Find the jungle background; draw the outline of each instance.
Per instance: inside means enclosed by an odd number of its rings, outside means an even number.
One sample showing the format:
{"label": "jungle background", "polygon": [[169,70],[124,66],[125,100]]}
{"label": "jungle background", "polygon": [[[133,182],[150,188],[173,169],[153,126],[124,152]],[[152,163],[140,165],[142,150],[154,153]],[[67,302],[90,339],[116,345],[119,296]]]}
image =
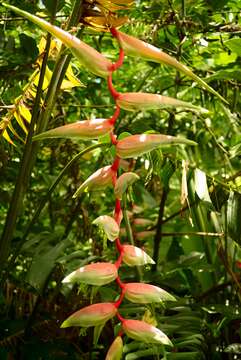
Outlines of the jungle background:
{"label": "jungle background", "polygon": [[[124,64],[114,77],[114,83],[121,92],[150,92],[176,97],[211,110],[208,116],[200,116],[190,111],[168,109],[133,113],[121,112],[121,120],[117,125],[117,135],[153,132],[184,136],[197,142],[196,147],[158,149],[127,164],[142,178],[128,192],[124,202],[123,240],[126,236],[125,224],[131,222],[134,242],[145,249],[156,260],[156,265],[136,270],[122,267],[120,277],[126,281],[142,280],[162,287],[175,296],[178,301],[155,306],[137,306],[124,301],[121,312],[128,317],[143,318],[155,324],[171,338],[175,348],[164,351],[160,348],[125,339],[124,356],[126,360],[143,359],[241,359],[240,299],[241,295],[241,172],[240,167],[241,145],[241,100],[240,96],[241,78],[241,0],[205,0],[136,0],[130,8],[118,12],[121,19],[128,15],[129,21],[124,21],[121,30],[158,47],[188,66],[226,99],[227,104],[202,89],[190,79],[170,67],[129,57],[125,58]],[[90,262],[109,259],[115,261],[115,252],[92,222],[100,214],[112,211],[114,198],[111,189],[96,193],[86,194],[77,199],[71,198],[79,184],[100,167],[109,163],[114,157],[106,137],[97,141],[46,140],[42,142],[32,142],[33,131],[54,127],[92,117],[107,117],[112,115],[113,107],[105,81],[87,72],[60,44],[34,25],[0,5],[0,259],[1,277],[0,300],[0,359],[104,359],[106,351],[114,337],[116,322],[108,322],[101,334],[96,334],[92,328],[85,330],[77,328],[60,329],[61,322],[72,312],[92,302],[113,301],[119,293],[115,284],[99,288],[62,285],[61,280],[71,271]],[[59,26],[64,26],[113,61],[119,56],[116,40],[103,30],[89,1],[71,0],[36,1],[16,0],[8,3],[43,17]]]}

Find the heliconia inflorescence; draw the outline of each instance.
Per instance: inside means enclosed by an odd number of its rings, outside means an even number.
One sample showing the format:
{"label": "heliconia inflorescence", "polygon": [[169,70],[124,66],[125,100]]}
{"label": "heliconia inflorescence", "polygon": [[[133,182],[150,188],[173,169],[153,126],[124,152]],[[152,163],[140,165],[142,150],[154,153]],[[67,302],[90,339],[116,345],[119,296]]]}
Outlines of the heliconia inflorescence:
{"label": "heliconia inflorescence", "polygon": [[64,283],[84,283],[86,284],[99,286],[107,284],[113,281],[117,278],[118,275],[117,268],[114,264],[110,263],[106,263],[105,262],[101,263],[95,263],[84,266],[74,271],[67,276],[61,281]]}
{"label": "heliconia inflorescence", "polygon": [[139,266],[149,264],[153,264],[155,263],[151,257],[144,251],[140,248],[132,245],[123,245],[122,249],[123,261],[123,262],[129,266]]}
{"label": "heliconia inflorescence", "polygon": [[[118,93],[112,83],[112,73],[118,69],[123,63],[125,52],[130,55],[169,65],[189,76],[201,86],[224,101],[220,95],[184,65],[155,47],[133,37],[111,28],[112,35],[119,41],[119,59],[113,64],[100,53],[74,36],[40,18],[8,4],[3,5],[30,20],[62,41],[88,70],[96,75],[106,78],[109,91],[115,102],[116,108],[114,114],[108,119],[100,119],[86,120],[52,129],[35,136],[33,140],[42,140],[48,138],[74,138],[86,140],[95,139],[110,133],[110,139],[115,149],[115,157],[113,163],[97,170],[82,183],[73,196],[75,198],[85,191],[102,190],[109,186],[113,187],[115,199],[115,207],[113,216],[101,215],[92,222],[101,227],[110,241],[115,242],[119,257],[115,263],[107,262],[99,262],[83,266],[67,275],[63,280],[63,284],[79,283],[97,286],[103,286],[115,280],[120,289],[120,294],[116,302],[97,303],[83,308],[69,316],[62,324],[62,328],[73,326],[89,327],[98,325],[103,326],[109,320],[115,317],[120,321],[122,329],[113,342],[106,355],[106,360],[121,360],[123,349],[122,335],[125,334],[135,340],[142,342],[172,346],[170,339],[159,329],[143,321],[123,318],[118,312],[124,298],[129,301],[141,304],[154,303],[161,303],[167,301],[175,301],[174,297],[166,291],[156,286],[143,283],[123,283],[118,274],[119,267],[124,264],[128,266],[141,266],[154,263],[151,257],[142,249],[134,245],[122,244],[120,240],[120,226],[122,219],[121,201],[123,196],[130,186],[140,179],[138,175],[128,170],[118,177],[121,162],[125,162],[126,158],[138,157],[159,147],[169,145],[197,145],[194,141],[179,137],[175,137],[164,134],[134,134],[118,140],[114,132],[115,123],[120,114],[120,109],[131,111],[141,111],[168,108],[182,108],[203,114],[209,110],[180,100],[157,94],[137,93]],[[140,218],[133,221],[138,226],[149,225],[153,223]],[[142,239],[154,233],[150,230],[139,233],[139,238]],[[121,0],[115,3],[121,5]]]}
{"label": "heliconia inflorescence", "polygon": [[180,138],[167,135],[155,134],[143,134],[139,135],[132,135],[118,141],[116,147],[117,155],[121,158],[125,159],[142,155],[161,146],[170,145],[182,144],[191,145],[198,145],[195,142],[184,138]]}
{"label": "heliconia inflorescence", "polygon": [[174,58],[152,45],[119,31],[118,30],[116,36],[118,40],[120,45],[124,50],[126,54],[132,56],[136,57],[140,57],[149,61],[166,64],[166,65],[171,66],[191,78],[196,82],[202,87],[219,98],[221,100],[226,103],[228,102],[217,92],[203,80],[194,73],[186,66],[181,63]]}
{"label": "heliconia inflorescence", "polygon": [[140,177],[136,174],[132,172],[126,172],[119,176],[119,177],[116,182],[114,189],[114,193],[116,198],[119,199],[121,199],[123,195],[126,191],[128,187],[134,183],[136,181],[140,179]]}
{"label": "heliconia inflorescence", "polygon": [[122,356],[123,350],[123,342],[121,336],[117,336],[111,345],[106,356],[106,360],[120,360]]}
{"label": "heliconia inflorescence", "polygon": [[115,241],[115,239],[119,236],[119,232],[120,230],[118,225],[116,221],[112,217],[105,215],[103,215],[94,220],[93,223],[102,227],[107,237],[110,241]]}
{"label": "heliconia inflorescence", "polygon": [[51,24],[43,19],[29,13],[11,5],[3,3],[4,6],[33,22],[34,23],[44,30],[48,32],[61,41],[64,45],[70,49],[70,50],[76,57],[82,65],[84,65],[88,70],[94,74],[102,77],[106,77],[110,74],[111,62],[101,54],[93,48],[76,37],[72,35],[60,28]]}
{"label": "heliconia inflorescence", "polygon": [[80,310],[74,313],[63,322],[61,326],[63,328],[73,326],[90,327],[95,326],[106,323],[107,321],[116,315],[117,311],[117,310],[116,306],[112,303],[97,303],[83,308]]}
{"label": "heliconia inflorescence", "polygon": [[113,129],[113,125],[109,119],[94,119],[92,120],[87,120],[81,121],[71,124],[69,124],[52,129],[37,135],[33,137],[33,140],[41,140],[49,138],[72,138],[81,139],[85,140],[96,139],[111,132]]}
{"label": "heliconia inflorescence", "polygon": [[112,184],[112,180],[115,175],[115,172],[113,171],[111,166],[105,166],[94,173],[82,183],[73,196],[74,198],[80,195],[83,191],[88,190],[88,191],[93,190],[99,190],[104,188]]}
{"label": "heliconia inflorescence", "polygon": [[117,98],[117,104],[123,109],[129,111],[137,111],[150,110],[161,109],[169,107],[179,108],[184,108],[188,109],[202,113],[208,113],[208,110],[180,100],[173,98],[157,94],[143,93],[139,92],[137,93],[128,93],[120,94]]}
{"label": "heliconia inflorescence", "polygon": [[172,344],[170,340],[162,331],[155,327],[143,321],[135,320],[124,320],[122,324],[123,329],[124,331],[127,335],[135,340],[148,343],[162,344],[172,346]]}
{"label": "heliconia inflorescence", "polygon": [[146,303],[153,303],[165,301],[175,301],[176,299],[170,294],[166,291],[156,286],[148,284],[142,283],[128,283],[124,285],[125,292],[125,296],[129,301],[139,303],[145,304]]}

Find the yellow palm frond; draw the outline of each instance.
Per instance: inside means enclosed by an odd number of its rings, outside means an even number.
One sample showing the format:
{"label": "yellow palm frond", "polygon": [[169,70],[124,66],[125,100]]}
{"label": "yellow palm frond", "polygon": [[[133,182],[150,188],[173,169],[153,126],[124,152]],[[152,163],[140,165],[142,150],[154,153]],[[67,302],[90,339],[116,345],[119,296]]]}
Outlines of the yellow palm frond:
{"label": "yellow palm frond", "polygon": [[[24,142],[28,132],[28,128],[31,121],[31,115],[33,103],[35,98],[40,75],[40,71],[46,40],[42,38],[39,44],[39,56],[36,61],[35,65],[35,69],[32,75],[29,77],[28,82],[24,87],[21,95],[14,100],[14,104],[11,106],[6,114],[0,121],[0,135],[11,144],[15,145],[10,135],[14,138]],[[70,91],[74,87],[84,86],[75,76],[73,70],[71,63],[67,70],[61,86],[61,90],[66,91]],[[55,59],[61,45],[62,44],[52,39],[50,49],[50,58]],[[48,66],[46,68],[44,80],[42,88],[43,92],[47,89],[52,76],[52,72]],[[22,135],[18,135],[19,127],[22,131]],[[43,100],[41,98],[41,105],[43,104]],[[14,129],[18,127],[18,130]]]}

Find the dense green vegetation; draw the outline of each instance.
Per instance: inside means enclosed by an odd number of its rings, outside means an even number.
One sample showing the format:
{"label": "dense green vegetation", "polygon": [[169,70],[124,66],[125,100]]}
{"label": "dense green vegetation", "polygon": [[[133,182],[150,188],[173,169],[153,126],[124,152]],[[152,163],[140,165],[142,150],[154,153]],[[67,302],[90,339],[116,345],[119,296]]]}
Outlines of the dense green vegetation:
{"label": "dense green vegetation", "polygon": [[[241,293],[240,271],[241,265],[241,174],[240,170],[241,140],[240,124],[241,50],[241,1],[175,0],[161,0],[137,1],[128,12],[129,22],[123,25],[121,30],[158,47],[192,69],[195,73],[226,99],[227,103],[202,88],[182,73],[171,67],[127,56],[123,65],[113,76],[113,82],[119,92],[149,92],[177,98],[209,110],[206,114],[179,108],[130,112],[122,110],[114,132],[121,138],[129,134],[152,132],[182,137],[195,141],[199,146],[165,147],[124,162],[123,167],[137,173],[140,178],[127,192],[123,202],[122,240],[133,238],[134,244],[144,249],[156,261],[155,265],[135,268],[121,267],[120,275],[124,282],[142,281],[160,286],[176,297],[177,301],[158,305],[137,305],[124,300],[119,312],[127,318],[143,319],[164,331],[173,342],[175,348],[149,345],[124,337],[124,360],[140,359],[239,359],[241,351],[240,305]],[[92,141],[61,139],[47,139],[40,142],[31,142],[35,133],[80,120],[92,118],[109,118],[113,113],[113,101],[110,97],[105,79],[89,73],[68,51],[35,25],[0,5],[0,237],[0,260],[1,276],[0,299],[0,359],[104,359],[107,350],[119,329],[118,320],[108,321],[100,335],[97,328],[60,328],[60,324],[73,312],[91,303],[115,301],[118,296],[118,287],[114,282],[99,288],[85,285],[71,287],[61,283],[63,278],[76,268],[92,262],[116,260],[115,248],[92,222],[101,214],[112,214],[114,201],[113,188],[108,188],[98,192],[84,193],[76,199],[72,198],[79,185],[98,169],[113,162],[114,152],[108,136]],[[8,2],[70,31],[115,62],[118,56],[117,41],[109,34],[86,26],[86,17],[91,14],[87,1],[73,0],[40,1],[17,0]]]}

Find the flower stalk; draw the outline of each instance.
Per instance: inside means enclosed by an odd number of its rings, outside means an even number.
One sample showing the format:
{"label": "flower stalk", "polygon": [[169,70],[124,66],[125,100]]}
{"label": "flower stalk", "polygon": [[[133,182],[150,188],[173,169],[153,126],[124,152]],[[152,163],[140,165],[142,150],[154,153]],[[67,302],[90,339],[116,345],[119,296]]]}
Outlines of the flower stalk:
{"label": "flower stalk", "polygon": [[[223,98],[213,89],[184,65],[160,50],[152,46],[118,31],[114,27],[110,28],[111,35],[118,40],[119,48],[119,57],[115,63],[111,63],[107,58],[90,46],[64,30],[36,16],[10,5],[3,3],[4,6],[35,23],[44,30],[61,40],[63,44],[62,49],[66,46],[87,70],[106,79],[109,92],[115,103],[115,110],[112,116],[106,119],[85,120],[74,124],[70,124],[46,131],[35,136],[33,140],[62,137],[67,138],[79,138],[85,140],[95,139],[109,133],[111,143],[115,148],[116,154],[113,163],[97,170],[82,183],[73,196],[75,198],[85,191],[103,190],[108,186],[112,186],[115,199],[115,205],[113,214],[99,216],[93,223],[102,227],[108,239],[114,243],[118,257],[115,263],[106,262],[89,264],[74,271],[63,279],[63,283],[82,283],[97,286],[102,286],[115,280],[120,290],[119,298],[114,303],[101,303],[90,305],[81,309],[70,316],[64,321],[61,327],[78,326],[86,327],[103,325],[109,320],[116,316],[121,323],[122,329],[112,344],[106,356],[106,360],[120,360],[123,349],[122,335],[124,334],[138,341],[172,346],[171,342],[161,330],[143,321],[122,318],[119,309],[125,297],[129,301],[142,304],[166,301],[175,301],[175,298],[164,290],[156,286],[142,283],[122,283],[117,270],[124,264],[131,267],[155,263],[151,257],[142,249],[135,246],[126,209],[126,190],[140,177],[129,171],[119,176],[120,164],[127,158],[131,158],[142,155],[164,145],[198,145],[191,140],[160,134],[139,134],[131,135],[120,140],[115,133],[115,124],[120,115],[120,110],[133,111],[145,111],[166,108],[184,108],[190,111],[206,114],[208,110],[180,100],[157,94],[139,93],[121,93],[116,90],[113,84],[112,75],[124,64],[125,54],[139,56],[145,59],[170,65],[190,77],[205,89],[225,102]],[[49,97],[45,112],[38,128],[38,132],[44,131],[56,97],[56,89],[58,89],[70,57],[61,53],[55,71],[58,76],[52,78],[52,84],[48,93]],[[123,216],[126,224],[127,233],[130,244],[122,244],[120,240],[120,227]],[[121,9],[123,4],[127,4],[128,1],[116,1],[117,8]],[[124,206],[122,212],[122,201]]]}
{"label": "flower stalk", "polygon": [[[123,346],[121,336],[125,333],[129,336],[140,341],[148,339],[150,343],[159,343],[171,346],[171,341],[158,329],[142,321],[128,320],[122,317],[118,310],[125,298],[132,302],[143,303],[159,302],[163,300],[175,301],[174,297],[163,290],[152,285],[137,283],[124,284],[117,273],[123,263],[131,267],[155,263],[151,257],[143,250],[135,246],[132,239],[131,245],[121,243],[119,236],[121,222],[123,217],[121,204],[123,200],[126,207],[126,190],[140,177],[134,173],[128,172],[118,176],[121,159],[140,155],[150,151],[163,144],[180,144],[196,145],[191,141],[159,134],[151,135],[133,135],[118,141],[114,131],[114,125],[120,114],[120,109],[135,110],[158,108],[164,105],[182,106],[197,110],[194,105],[153,94],[120,94],[115,88],[112,81],[112,74],[124,63],[124,49],[120,47],[118,60],[108,68],[107,84],[110,94],[115,102],[115,112],[108,121],[108,128],[104,126],[109,133],[111,142],[116,148],[116,155],[112,164],[99,169],[86,180],[75,193],[74,197],[78,196],[82,191],[102,189],[112,184],[115,197],[115,206],[113,216],[105,215],[99,216],[93,223],[102,227],[108,239],[114,241],[118,257],[115,264],[107,263],[91,264],[77,270],[67,276],[62,282],[82,282],[91,284],[104,285],[115,280],[120,290],[119,298],[113,303],[104,303],[101,311],[101,304],[95,304],[80,310],[72,315],[61,326],[92,326],[104,323],[115,315],[122,324],[122,330],[111,346],[105,359],[120,359]],[[119,40],[119,34],[113,27],[110,33]],[[94,127],[93,132],[95,136],[102,135],[103,129],[98,132]],[[67,127],[72,130],[77,125],[71,125]],[[64,130],[62,129],[52,130],[56,133]],[[89,124],[83,123],[85,129]],[[75,135],[73,130],[71,136]]]}

